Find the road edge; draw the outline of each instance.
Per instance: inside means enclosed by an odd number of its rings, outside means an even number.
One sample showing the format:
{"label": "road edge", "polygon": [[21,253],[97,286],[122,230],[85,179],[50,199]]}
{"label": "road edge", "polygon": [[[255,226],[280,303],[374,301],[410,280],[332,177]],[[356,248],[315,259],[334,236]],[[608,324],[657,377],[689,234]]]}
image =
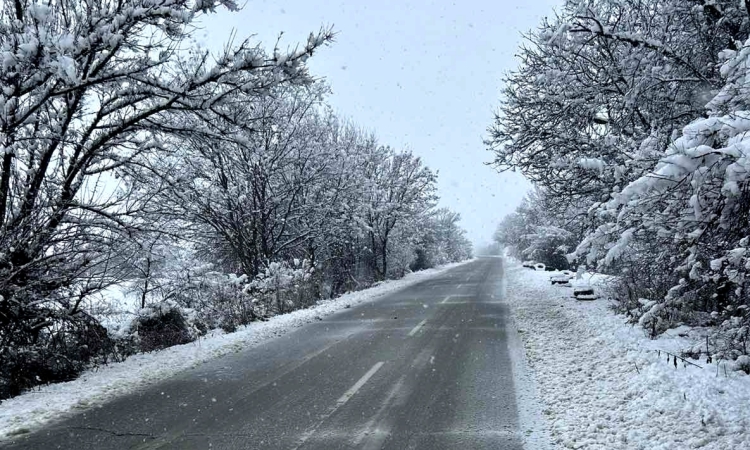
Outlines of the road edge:
{"label": "road edge", "polygon": [[542,403],[540,399],[538,385],[533,373],[530,369],[528,364],[525,350],[519,333],[514,309],[505,300],[507,293],[507,258],[501,257],[503,269],[500,284],[500,297],[509,309],[508,323],[506,327],[508,347],[512,368],[514,390],[516,398],[516,403],[518,422],[518,430],[524,450],[549,450],[554,449],[547,421],[542,413]]}

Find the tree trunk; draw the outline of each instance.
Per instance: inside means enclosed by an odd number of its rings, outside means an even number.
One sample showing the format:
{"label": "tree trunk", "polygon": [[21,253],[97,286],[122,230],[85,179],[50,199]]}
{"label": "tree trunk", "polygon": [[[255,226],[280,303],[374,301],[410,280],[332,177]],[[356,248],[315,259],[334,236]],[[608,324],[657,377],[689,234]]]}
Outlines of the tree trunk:
{"label": "tree trunk", "polygon": [[387,276],[387,239],[384,239],[382,245],[382,280],[385,280]]}

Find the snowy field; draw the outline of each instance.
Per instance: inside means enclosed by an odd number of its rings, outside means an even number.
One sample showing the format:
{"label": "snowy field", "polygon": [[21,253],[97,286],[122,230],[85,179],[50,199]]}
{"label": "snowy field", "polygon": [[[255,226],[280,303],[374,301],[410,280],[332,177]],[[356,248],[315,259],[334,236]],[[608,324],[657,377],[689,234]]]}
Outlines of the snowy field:
{"label": "snowy field", "polygon": [[[522,363],[529,367],[533,380],[523,385],[538,392],[542,415],[554,448],[595,449],[749,449],[750,444],[750,376],[731,370],[731,363],[706,364],[705,359],[693,361],[702,368],[667,361],[665,351],[676,354],[695,345],[689,337],[679,336],[673,331],[655,340],[648,339],[642,329],[626,323],[624,316],[616,315],[605,299],[582,303],[573,299],[571,287],[551,286],[548,272],[538,272],[522,268],[519,263],[508,261],[506,269],[506,300],[511,308],[526,355]],[[587,277],[584,281],[595,285],[598,280]],[[527,450],[541,448],[531,442]],[[521,410],[521,424],[528,422]]]}
{"label": "snowy field", "polygon": [[125,394],[167,378],[181,371],[198,365],[220,356],[252,347],[342,309],[364,303],[436,276],[454,267],[471,262],[467,261],[409,274],[400,280],[390,280],[368,289],[343,295],[336,299],[323,301],[314,307],[274,317],[265,322],[255,322],[233,333],[225,334],[218,329],[197,341],[150,353],[133,355],[125,361],[85,372],[77,379],[70,382],[47,385],[0,403],[0,441],[15,434],[27,432],[59,418],[65,414],[95,406],[117,396]]}

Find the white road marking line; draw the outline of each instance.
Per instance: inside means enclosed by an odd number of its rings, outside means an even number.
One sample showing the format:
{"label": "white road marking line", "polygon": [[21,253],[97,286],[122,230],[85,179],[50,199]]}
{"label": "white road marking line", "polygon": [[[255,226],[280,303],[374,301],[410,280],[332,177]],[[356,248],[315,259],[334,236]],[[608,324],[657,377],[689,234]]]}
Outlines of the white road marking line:
{"label": "white road marking line", "polygon": [[291,449],[293,450],[297,450],[304,445],[309,438],[313,436],[319,427],[342,406],[347,403],[350,398],[354,396],[359,389],[385,364],[382,361],[377,363],[364,375],[347,391],[339,398],[334,406],[325,413],[319,416],[319,421],[302,435],[298,441],[296,446]]}
{"label": "white road marking line", "polygon": [[[314,352],[308,354],[279,374],[273,379],[261,385],[249,392],[251,394],[260,391],[273,383],[275,385],[277,379],[290,373],[312,359],[329,350],[335,345],[349,337],[352,334],[348,334],[343,338],[335,341]],[[176,441],[183,436],[177,431],[160,436],[158,439],[151,440],[133,448],[137,450],[149,450],[163,448]],[[302,440],[298,447],[294,447],[293,450],[297,450],[299,446],[307,440],[312,434],[312,432],[308,435],[303,436]],[[326,418],[335,411],[336,407],[325,416]]]}
{"label": "white road marking line", "polygon": [[[390,433],[390,427],[388,422],[382,419],[385,419],[384,414],[392,405],[394,399],[397,399],[397,396],[402,395],[402,392],[406,375],[402,375],[390,392],[375,415],[368,422],[363,430],[359,432],[353,444],[358,448],[373,448],[380,449],[382,446],[382,442]],[[363,447],[359,446],[367,439],[367,445]]]}
{"label": "white road marking line", "polygon": [[444,302],[444,304],[452,305],[465,304],[503,304],[503,302],[501,301],[454,301],[456,300],[448,302]]}
{"label": "white road marking line", "polygon": [[461,288],[463,284],[459,284],[457,287],[459,290]]}
{"label": "white road marking line", "polygon": [[445,298],[441,303],[443,304],[447,302],[452,296],[448,295],[450,296],[445,297]]}
{"label": "white road marking line", "polygon": [[337,409],[346,403],[351,397],[355,395],[358,390],[383,366],[384,362],[381,361],[376,363],[368,372],[364,375],[346,392],[337,400],[336,410]]}
{"label": "white road marking line", "polygon": [[421,327],[426,323],[426,320],[427,319],[423,320],[414,327],[408,334],[408,336],[414,336]]}

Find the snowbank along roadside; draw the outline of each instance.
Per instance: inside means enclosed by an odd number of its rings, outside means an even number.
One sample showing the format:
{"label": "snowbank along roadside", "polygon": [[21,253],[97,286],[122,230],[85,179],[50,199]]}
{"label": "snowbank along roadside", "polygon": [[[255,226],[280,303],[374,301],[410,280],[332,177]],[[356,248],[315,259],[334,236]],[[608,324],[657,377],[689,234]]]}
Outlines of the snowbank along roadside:
{"label": "snowbank along roadside", "polygon": [[146,354],[133,355],[125,361],[86,371],[77,380],[43,386],[0,403],[0,443],[12,435],[28,432],[60,418],[64,414],[98,405],[108,400],[165,379],[179,372],[223,355],[256,346],[270,339],[345,308],[373,300],[441,274],[471,260],[409,274],[398,280],[390,280],[361,291],[349,293],[335,299],[322,301],[314,307],[274,317],[265,322],[254,322],[233,333],[225,334],[218,329],[197,341]]}
{"label": "snowbank along roadside", "polygon": [[[547,423],[542,413],[542,403],[539,396],[539,390],[533,373],[529,365],[524,349],[522,340],[518,332],[518,326],[512,313],[506,325],[509,352],[511,359],[513,378],[513,385],[515,393],[518,418],[519,436],[522,442],[524,450],[549,450],[551,440]],[[499,290],[500,298],[507,302],[507,274],[503,271],[503,276],[499,283]],[[507,271],[507,262],[504,263]]]}
{"label": "snowbank along roadside", "polygon": [[[648,339],[643,330],[626,322],[625,317],[614,313],[607,301],[580,302],[575,300],[569,287],[551,286],[548,272],[534,272],[506,258],[506,301],[509,306],[526,354],[525,362],[533,374],[553,448],[596,449],[729,449],[750,448],[750,376],[717,369],[716,364],[695,361],[701,368],[667,363],[665,351],[675,354],[694,345],[689,339],[668,333],[655,340]],[[521,423],[524,427],[524,412],[520,411]],[[596,278],[585,282],[596,284]]]}

